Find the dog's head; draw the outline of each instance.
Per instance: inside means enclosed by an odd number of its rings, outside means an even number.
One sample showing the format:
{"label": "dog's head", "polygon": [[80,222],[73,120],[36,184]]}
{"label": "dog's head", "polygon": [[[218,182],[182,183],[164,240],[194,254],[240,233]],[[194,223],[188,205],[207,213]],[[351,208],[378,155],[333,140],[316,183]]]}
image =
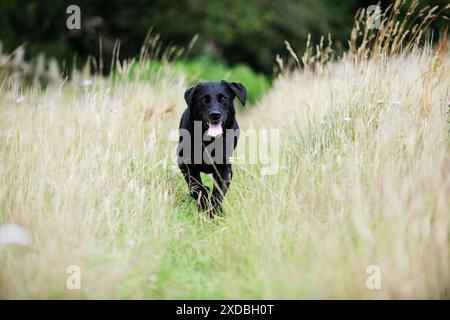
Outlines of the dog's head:
{"label": "dog's head", "polygon": [[203,127],[208,130],[207,134],[214,137],[218,136],[227,128],[234,117],[235,111],[233,100],[236,96],[242,104],[245,105],[247,94],[246,88],[242,84],[233,82],[229,83],[223,80],[220,82],[211,82],[201,83],[186,90],[184,97],[189,108],[192,120],[197,121],[202,121]]}

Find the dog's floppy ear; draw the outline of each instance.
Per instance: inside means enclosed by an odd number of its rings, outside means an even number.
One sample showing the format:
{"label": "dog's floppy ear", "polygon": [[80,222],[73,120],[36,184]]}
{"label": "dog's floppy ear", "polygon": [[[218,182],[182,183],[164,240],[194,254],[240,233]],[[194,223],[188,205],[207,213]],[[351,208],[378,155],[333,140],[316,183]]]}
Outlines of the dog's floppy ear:
{"label": "dog's floppy ear", "polygon": [[189,108],[191,106],[192,100],[194,96],[195,92],[197,88],[197,86],[195,86],[190,88],[185,91],[184,96],[186,102]]}
{"label": "dog's floppy ear", "polygon": [[228,86],[239,100],[242,104],[244,106],[246,102],[247,95],[247,91],[245,87],[245,86],[240,83],[233,82],[229,83],[223,80],[221,82]]}

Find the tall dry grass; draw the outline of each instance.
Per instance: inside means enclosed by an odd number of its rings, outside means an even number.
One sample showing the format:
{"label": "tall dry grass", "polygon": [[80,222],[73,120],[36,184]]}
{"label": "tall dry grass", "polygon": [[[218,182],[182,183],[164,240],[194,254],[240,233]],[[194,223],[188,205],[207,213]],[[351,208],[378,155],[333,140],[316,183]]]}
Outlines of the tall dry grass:
{"label": "tall dry grass", "polygon": [[[450,54],[419,42],[405,53],[351,56],[313,68],[298,69],[281,75],[265,98],[237,115],[242,128],[279,128],[282,139],[280,154],[281,169],[273,176],[260,176],[261,165],[236,164],[233,182],[225,201],[225,216],[213,220],[196,211],[194,202],[189,198],[183,178],[167,164],[175,143],[168,135],[176,127],[183,108],[184,78],[163,73],[150,82],[122,81],[113,84],[106,79],[66,83],[43,90],[20,90],[9,81],[2,82],[0,104],[0,224],[14,223],[28,230],[32,240],[28,247],[5,246],[0,252],[0,298],[390,298],[448,298],[450,294],[450,171],[449,116]],[[68,265],[81,266],[81,290],[67,290]],[[381,271],[381,290],[369,290],[366,285],[369,265],[378,265]]]}

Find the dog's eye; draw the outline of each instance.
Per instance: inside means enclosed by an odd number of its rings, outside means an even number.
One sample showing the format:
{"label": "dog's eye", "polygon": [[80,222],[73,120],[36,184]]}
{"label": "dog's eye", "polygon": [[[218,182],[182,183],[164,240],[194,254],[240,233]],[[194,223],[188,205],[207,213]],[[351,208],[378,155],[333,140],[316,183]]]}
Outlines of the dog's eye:
{"label": "dog's eye", "polygon": [[208,95],[204,95],[206,96],[202,97],[202,101],[205,103],[210,103],[211,99],[212,98]]}
{"label": "dog's eye", "polygon": [[226,101],[226,97],[224,95],[220,95],[218,96],[218,100],[220,103],[224,103]]}

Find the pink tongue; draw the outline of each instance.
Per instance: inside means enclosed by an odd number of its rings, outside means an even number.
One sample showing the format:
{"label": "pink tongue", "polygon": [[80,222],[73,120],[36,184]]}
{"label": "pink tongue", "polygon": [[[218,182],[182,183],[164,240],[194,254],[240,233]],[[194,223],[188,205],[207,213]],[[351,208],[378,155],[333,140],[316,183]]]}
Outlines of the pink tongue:
{"label": "pink tongue", "polygon": [[209,123],[209,127],[207,133],[208,136],[216,137],[222,134],[222,129],[220,121],[219,123]]}

